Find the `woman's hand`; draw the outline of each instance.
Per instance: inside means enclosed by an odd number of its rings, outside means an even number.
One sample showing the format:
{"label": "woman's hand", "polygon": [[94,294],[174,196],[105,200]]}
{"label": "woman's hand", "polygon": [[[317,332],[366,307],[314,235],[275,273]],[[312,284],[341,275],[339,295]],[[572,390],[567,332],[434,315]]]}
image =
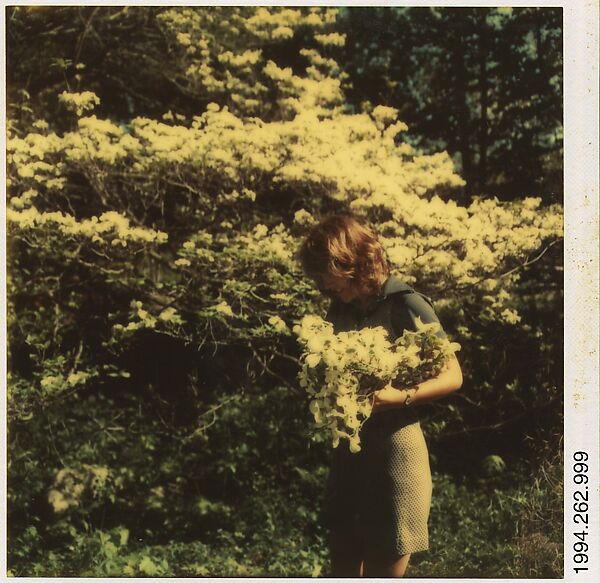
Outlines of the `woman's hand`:
{"label": "woman's hand", "polygon": [[402,389],[396,389],[390,383],[373,393],[373,413],[404,406],[406,405],[406,397],[410,395],[410,406],[429,402],[445,396],[459,389],[463,381],[461,367],[454,354],[449,360],[446,366],[438,376],[413,386]]}
{"label": "woman's hand", "polygon": [[373,402],[372,413],[380,412],[382,411],[401,406],[406,398],[406,391],[404,390],[394,388],[391,384],[388,384],[381,389],[373,392]]}

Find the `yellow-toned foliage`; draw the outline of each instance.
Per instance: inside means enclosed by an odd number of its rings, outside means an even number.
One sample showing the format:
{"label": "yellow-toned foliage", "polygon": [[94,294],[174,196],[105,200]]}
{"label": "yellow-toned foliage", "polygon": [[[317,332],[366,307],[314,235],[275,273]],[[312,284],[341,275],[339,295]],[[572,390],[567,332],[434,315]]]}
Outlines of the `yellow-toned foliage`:
{"label": "yellow-toned foliage", "polygon": [[[348,211],[366,220],[378,234],[396,274],[433,298],[450,339],[460,343],[468,394],[427,422],[429,436],[471,429],[469,424],[497,423],[552,403],[560,393],[549,365],[555,345],[543,335],[550,327],[547,314],[537,317],[552,298],[531,310],[518,294],[535,279],[520,278],[530,267],[543,265],[541,287],[554,276],[555,265],[542,262],[562,236],[562,209],[530,196],[513,203],[475,197],[461,204],[463,182],[447,152],[424,155],[411,144],[397,110],[384,104],[361,111],[346,107],[343,90],[345,79],[336,61],[346,39],[336,28],[336,9],[321,7],[165,7],[154,13],[164,35],[160,41],[178,66],[163,74],[203,106],[190,115],[167,105],[159,118],[129,115],[116,120],[105,115],[101,99],[87,87],[54,89],[56,107],[64,108],[61,119],[10,118],[7,142],[8,322],[9,347],[8,412],[12,429],[10,503],[16,510],[13,562],[18,574],[170,575],[169,562],[139,549],[117,560],[129,537],[169,542],[217,536],[233,549],[253,529],[276,541],[288,515],[307,541],[317,520],[315,502],[323,482],[324,450],[318,441],[307,447],[305,395],[297,380],[300,352],[291,330],[308,314],[324,313],[325,301],[301,271],[295,255],[309,228],[325,214]],[[183,575],[290,573],[267,563],[271,547],[248,572],[242,564],[194,565]],[[311,500],[299,510],[282,502],[274,518],[272,500],[282,501],[284,490]],[[132,6],[104,14],[125,35]],[[67,565],[45,549],[65,543],[79,560]],[[536,366],[510,361],[522,345],[537,352]],[[319,574],[322,562],[309,560],[300,571]],[[93,8],[89,6],[89,36],[96,34]],[[44,555],[33,570],[29,549]],[[275,555],[287,563],[290,549]],[[44,535],[39,522],[53,521]],[[32,10],[42,19],[51,9]],[[43,510],[32,508],[30,492]]]}

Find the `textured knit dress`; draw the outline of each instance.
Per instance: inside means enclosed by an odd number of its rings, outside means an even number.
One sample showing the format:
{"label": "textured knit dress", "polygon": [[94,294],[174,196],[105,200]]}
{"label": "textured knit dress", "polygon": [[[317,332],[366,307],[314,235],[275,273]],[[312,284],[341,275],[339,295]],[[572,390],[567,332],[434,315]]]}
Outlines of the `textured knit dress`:
{"label": "textured knit dress", "polygon": [[[391,409],[373,414],[361,428],[361,452],[354,454],[349,451],[344,439],[334,451],[327,487],[325,511],[326,522],[332,533],[347,535],[351,532],[361,540],[365,558],[391,562],[404,554],[427,550],[429,546],[427,525],[430,507],[432,486],[427,448],[415,409],[408,407]],[[325,318],[332,323],[336,333],[368,327],[384,326],[392,341],[406,330],[417,330],[415,322],[417,315],[424,322],[439,322],[428,298],[417,292],[393,274],[386,281],[378,297],[362,313],[356,306],[333,299]],[[444,331],[440,330],[438,334],[445,337]]]}

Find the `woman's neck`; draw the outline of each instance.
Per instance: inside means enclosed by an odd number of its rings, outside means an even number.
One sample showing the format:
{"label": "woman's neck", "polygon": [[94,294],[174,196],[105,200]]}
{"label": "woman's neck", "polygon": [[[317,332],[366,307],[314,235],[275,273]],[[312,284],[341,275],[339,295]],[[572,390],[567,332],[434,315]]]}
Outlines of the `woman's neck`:
{"label": "woman's neck", "polygon": [[376,294],[364,295],[360,295],[351,302],[362,312],[365,312],[376,298],[380,296],[384,285],[387,280],[388,276],[382,276],[379,281],[378,290]]}

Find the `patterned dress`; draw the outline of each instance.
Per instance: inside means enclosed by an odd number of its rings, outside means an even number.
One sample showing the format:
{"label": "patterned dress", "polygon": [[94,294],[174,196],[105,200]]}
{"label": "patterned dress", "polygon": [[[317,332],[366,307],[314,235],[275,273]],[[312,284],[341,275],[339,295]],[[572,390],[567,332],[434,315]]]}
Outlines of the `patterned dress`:
{"label": "patterned dress", "polygon": [[[327,524],[333,533],[346,534],[352,532],[361,540],[366,558],[391,562],[402,555],[428,549],[428,521],[432,488],[428,452],[416,410],[410,407],[392,409],[373,414],[361,428],[361,452],[354,454],[350,452],[344,440],[334,452],[327,486],[325,515]],[[379,296],[362,313],[356,306],[333,300],[325,318],[333,324],[335,333],[369,327],[384,326],[392,341],[406,329],[416,330],[415,320],[417,316],[424,322],[439,322],[428,298],[414,290],[392,274],[385,283]],[[444,330],[437,333],[445,337]]]}

